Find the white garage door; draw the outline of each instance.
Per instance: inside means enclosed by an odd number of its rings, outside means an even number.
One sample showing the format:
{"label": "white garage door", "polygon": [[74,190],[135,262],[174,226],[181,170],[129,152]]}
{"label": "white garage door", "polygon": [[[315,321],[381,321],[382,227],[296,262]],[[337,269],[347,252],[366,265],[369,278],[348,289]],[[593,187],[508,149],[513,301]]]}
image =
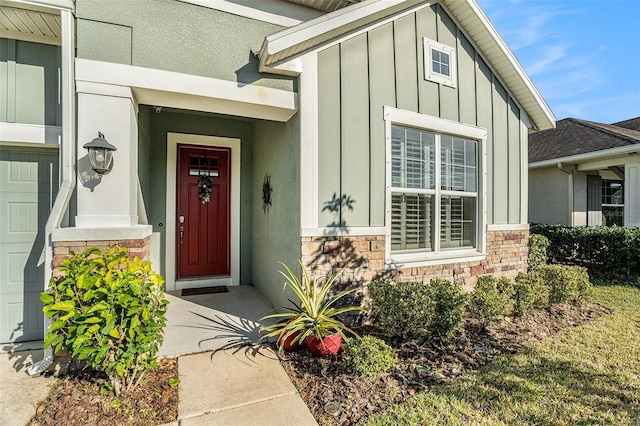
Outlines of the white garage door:
{"label": "white garage door", "polygon": [[58,186],[58,149],[31,149],[0,147],[0,342],[20,342],[32,340],[39,340],[43,338],[43,316],[39,296],[44,286],[44,229]]}

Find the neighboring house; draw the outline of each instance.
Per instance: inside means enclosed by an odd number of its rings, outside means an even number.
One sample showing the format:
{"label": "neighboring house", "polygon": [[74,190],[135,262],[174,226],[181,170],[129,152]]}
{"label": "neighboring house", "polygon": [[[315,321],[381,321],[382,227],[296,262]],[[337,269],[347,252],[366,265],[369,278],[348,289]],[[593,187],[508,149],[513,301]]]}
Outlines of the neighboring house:
{"label": "neighboring house", "polygon": [[597,226],[601,225],[640,226],[640,127],[640,117],[612,124],[605,124],[570,118],[558,121],[556,129],[543,131],[530,136],[529,141],[529,219],[531,223],[557,224],[571,226]]}
{"label": "neighboring house", "polygon": [[[363,282],[379,277],[420,280],[441,276],[472,286],[479,274],[511,275],[526,269],[528,230],[527,205],[527,148],[529,132],[554,128],[554,116],[475,0],[370,0],[361,2],[301,0],[258,2],[175,0],[105,2],[96,0],[29,0],[3,3],[2,40],[2,143],[1,217],[0,342],[42,338],[42,318],[36,298],[55,267],[69,251],[117,243],[153,260],[155,268],[164,275],[168,291],[200,286],[254,284],[276,306],[286,303],[278,262],[295,265],[298,259],[318,273],[346,265],[345,280]],[[91,169],[84,146],[100,133],[115,147],[111,172],[101,178]],[[199,182],[211,190],[210,201],[199,196]]]}

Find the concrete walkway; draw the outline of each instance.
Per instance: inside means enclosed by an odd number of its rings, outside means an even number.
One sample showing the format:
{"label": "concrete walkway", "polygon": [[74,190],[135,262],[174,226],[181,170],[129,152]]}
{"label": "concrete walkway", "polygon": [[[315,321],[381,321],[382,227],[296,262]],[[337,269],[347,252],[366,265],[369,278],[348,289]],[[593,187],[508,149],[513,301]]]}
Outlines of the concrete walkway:
{"label": "concrete walkway", "polygon": [[[52,373],[30,378],[26,373],[26,368],[34,362],[42,359],[44,350],[32,348],[42,347],[42,342],[29,342],[32,344],[2,345],[0,351],[0,425],[7,426],[25,426],[35,413],[40,402],[46,398],[50,388],[56,380]],[[52,369],[58,367],[54,365]]]}
{"label": "concrete walkway", "polygon": [[[267,346],[257,345],[259,337],[259,318],[272,311],[272,306],[251,286],[229,287],[229,292],[179,298],[176,294],[167,295],[170,301],[164,340],[158,356],[178,358],[179,390],[178,420],[170,425],[217,425],[262,426],[292,424],[303,426],[317,424],[282,367],[275,353]],[[5,345],[0,352],[0,426],[24,426],[33,415],[40,401],[46,397],[49,388],[55,379],[49,376],[29,377],[24,371],[25,367],[42,358],[42,350],[15,352],[16,349],[32,349],[23,345]]]}
{"label": "concrete walkway", "polygon": [[280,364],[275,353],[269,347],[255,346],[179,357],[178,362],[180,399],[178,419],[179,425],[254,425],[258,426],[305,425],[318,425]]}

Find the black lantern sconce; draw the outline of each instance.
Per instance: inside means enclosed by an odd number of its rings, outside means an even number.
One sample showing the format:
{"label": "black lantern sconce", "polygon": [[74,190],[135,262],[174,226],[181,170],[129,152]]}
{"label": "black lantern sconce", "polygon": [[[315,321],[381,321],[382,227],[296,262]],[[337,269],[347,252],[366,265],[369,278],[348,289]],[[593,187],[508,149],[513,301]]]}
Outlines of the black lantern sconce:
{"label": "black lantern sconce", "polygon": [[93,170],[101,176],[108,173],[111,170],[113,161],[112,152],[117,150],[116,147],[107,142],[102,133],[98,131],[98,137],[93,139],[91,142],[86,143],[83,147],[87,149],[90,163]]}

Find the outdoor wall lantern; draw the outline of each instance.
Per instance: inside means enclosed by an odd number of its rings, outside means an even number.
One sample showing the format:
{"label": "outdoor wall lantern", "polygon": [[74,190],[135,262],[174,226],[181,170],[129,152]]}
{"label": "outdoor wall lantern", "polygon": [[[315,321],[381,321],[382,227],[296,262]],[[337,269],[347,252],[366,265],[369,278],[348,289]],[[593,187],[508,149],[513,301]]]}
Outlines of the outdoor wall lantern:
{"label": "outdoor wall lantern", "polygon": [[93,170],[101,176],[108,173],[111,169],[113,160],[112,153],[117,150],[116,147],[107,142],[102,133],[98,131],[98,137],[93,139],[91,142],[86,143],[83,147],[87,149],[90,163]]}

